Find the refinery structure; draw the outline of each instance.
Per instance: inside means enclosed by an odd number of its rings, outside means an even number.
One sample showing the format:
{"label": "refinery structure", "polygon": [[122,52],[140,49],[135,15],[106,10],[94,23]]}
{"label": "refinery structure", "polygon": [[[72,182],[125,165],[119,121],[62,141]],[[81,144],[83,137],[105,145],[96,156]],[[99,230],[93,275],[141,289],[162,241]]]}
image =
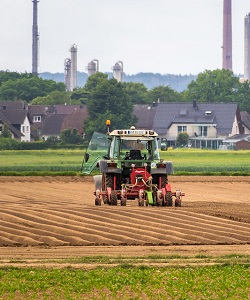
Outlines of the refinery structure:
{"label": "refinery structure", "polygon": [[[232,0],[223,0],[223,32],[222,55],[222,68],[227,70],[233,71],[232,46]],[[71,57],[64,60],[64,79],[67,91],[73,91],[77,86],[77,48],[76,44],[73,44],[70,49]],[[39,48],[38,44],[39,40],[38,23],[38,6],[39,0],[32,0],[33,4],[33,15],[32,38],[32,74],[38,75],[38,54]],[[250,12],[245,16],[244,23],[244,80],[250,81]],[[123,61],[118,61],[111,68],[113,71],[113,76],[117,81],[122,82],[123,80]],[[89,62],[86,68],[88,72],[88,76],[92,75],[99,71],[99,59],[94,59]]]}

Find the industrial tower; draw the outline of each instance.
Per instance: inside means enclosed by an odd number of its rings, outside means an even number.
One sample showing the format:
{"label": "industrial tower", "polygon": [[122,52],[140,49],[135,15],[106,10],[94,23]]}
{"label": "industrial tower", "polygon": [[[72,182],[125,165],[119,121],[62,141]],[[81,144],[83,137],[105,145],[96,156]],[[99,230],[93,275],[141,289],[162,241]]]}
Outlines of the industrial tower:
{"label": "industrial tower", "polygon": [[222,57],[222,67],[223,69],[227,69],[232,71],[232,9],[231,0],[224,0],[223,13],[223,44],[222,48],[223,52]]}
{"label": "industrial tower", "polygon": [[94,74],[96,74],[96,72],[99,72],[99,60],[97,59],[93,59],[90,63],[89,61],[87,68],[88,72],[88,76],[90,76]]}
{"label": "industrial tower", "polygon": [[71,55],[71,67],[70,78],[71,76],[70,83],[70,91],[73,91],[77,86],[77,47],[74,43],[70,49]]}
{"label": "industrial tower", "polygon": [[33,4],[33,17],[32,36],[32,74],[37,75],[38,75],[38,42],[39,38],[38,27],[38,4],[39,0],[32,0]]}
{"label": "industrial tower", "polygon": [[122,61],[118,61],[112,68],[113,72],[113,76],[118,82],[122,82],[123,78],[123,63]]}
{"label": "industrial tower", "polygon": [[250,13],[245,17],[244,21],[245,25],[244,34],[244,79],[250,81]]}

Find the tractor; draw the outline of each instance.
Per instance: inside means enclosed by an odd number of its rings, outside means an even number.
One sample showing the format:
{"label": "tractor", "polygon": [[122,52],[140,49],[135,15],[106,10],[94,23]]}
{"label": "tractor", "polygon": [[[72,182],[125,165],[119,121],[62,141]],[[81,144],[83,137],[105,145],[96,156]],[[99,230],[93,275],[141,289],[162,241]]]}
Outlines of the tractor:
{"label": "tractor", "polygon": [[164,161],[160,158],[159,151],[159,143],[158,134],[152,130],[137,129],[133,126],[129,129],[125,129],[109,131],[110,122],[108,119],[106,123],[108,129],[106,134],[94,133],[84,157],[82,168],[84,173],[89,174],[94,170],[99,170],[101,175],[94,175],[95,189],[94,193],[95,197],[95,205],[105,204],[126,206],[128,200],[137,200],[139,206],[181,206],[182,197],[184,194],[181,190],[171,191],[171,186],[168,181],[168,175],[173,173],[172,161]]}

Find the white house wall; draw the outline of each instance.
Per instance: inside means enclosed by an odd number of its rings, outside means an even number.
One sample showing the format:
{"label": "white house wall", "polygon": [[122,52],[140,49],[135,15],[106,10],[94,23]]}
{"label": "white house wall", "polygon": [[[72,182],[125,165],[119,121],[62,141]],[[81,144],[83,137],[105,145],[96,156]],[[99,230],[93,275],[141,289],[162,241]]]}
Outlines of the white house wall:
{"label": "white house wall", "polygon": [[235,116],[232,128],[232,132],[228,135],[229,137],[234,135],[239,134],[239,129],[237,117]]}
{"label": "white house wall", "polygon": [[171,140],[175,140],[177,138],[178,134],[178,126],[186,126],[187,128],[187,132],[190,138],[191,137],[195,137],[195,132],[198,136],[199,134],[199,126],[207,126],[207,134],[206,138],[217,138],[217,131],[215,126],[210,124],[209,125],[205,124],[198,124],[200,125],[192,124],[172,124],[172,125],[169,129],[167,134],[167,138]]}
{"label": "white house wall", "polygon": [[24,135],[21,137],[21,141],[28,142],[30,142],[30,123],[27,117],[26,117],[23,124],[21,124],[21,133]]}

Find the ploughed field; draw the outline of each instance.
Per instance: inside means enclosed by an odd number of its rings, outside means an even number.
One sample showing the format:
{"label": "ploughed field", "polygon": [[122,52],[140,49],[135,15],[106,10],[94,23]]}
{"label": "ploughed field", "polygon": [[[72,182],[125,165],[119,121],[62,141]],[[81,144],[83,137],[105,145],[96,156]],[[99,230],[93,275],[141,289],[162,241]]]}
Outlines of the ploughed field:
{"label": "ploughed field", "polygon": [[[92,177],[0,177],[1,192],[0,197],[0,247],[35,246],[50,247],[73,246],[145,246],[194,245],[237,245],[250,244],[250,177],[169,176],[169,180],[173,190],[180,188],[187,195],[183,198],[182,207],[138,207],[137,202],[128,200],[127,206],[94,206],[94,186]],[[64,247],[65,251],[71,251],[72,247]]]}

